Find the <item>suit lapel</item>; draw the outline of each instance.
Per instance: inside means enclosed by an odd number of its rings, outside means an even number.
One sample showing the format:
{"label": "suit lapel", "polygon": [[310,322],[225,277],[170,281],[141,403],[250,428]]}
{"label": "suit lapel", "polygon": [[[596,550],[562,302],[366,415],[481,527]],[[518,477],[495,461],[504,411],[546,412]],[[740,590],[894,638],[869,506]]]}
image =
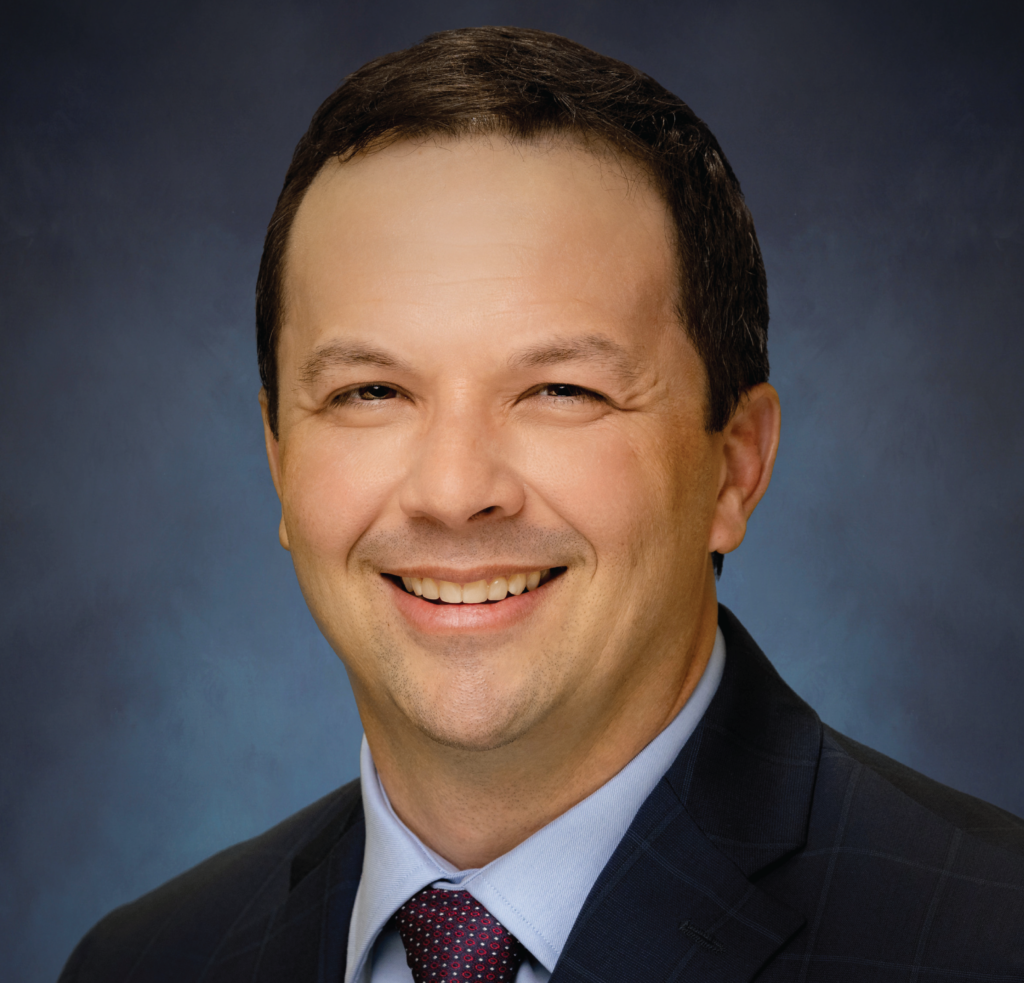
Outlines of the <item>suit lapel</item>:
{"label": "suit lapel", "polygon": [[340,983],[344,976],[348,929],[362,867],[366,831],[357,781],[336,810],[297,851],[278,876],[274,875],[252,900],[218,947],[218,953],[201,978],[203,983]]}
{"label": "suit lapel", "polygon": [[350,815],[325,830],[294,859],[292,866],[292,886],[286,901],[275,914],[273,926],[269,926],[256,980],[266,983],[339,983],[344,977],[349,923],[361,874],[365,840],[365,828],[361,804],[358,800]]}
{"label": "suit lapel", "polygon": [[726,665],[721,684],[697,731],[665,777],[709,839],[749,877],[803,846],[806,841],[811,804],[821,750],[822,726],[815,712],[787,686],[747,632],[726,607],[720,606],[719,623],[726,641]]}
{"label": "suit lapel", "polygon": [[750,879],[804,844],[822,735],[818,717],[789,690],[732,614],[721,607],[720,622],[726,641],[726,667],[720,687],[702,722],[673,765],[645,803],[590,894],[552,976],[551,983],[617,983],[622,980],[747,982],[803,926],[805,917],[764,892]]}
{"label": "suit lapel", "polygon": [[663,981],[749,981],[764,963],[803,923],[803,917],[759,890],[702,833],[664,780],[650,797],[588,899],[552,977],[551,983],[617,983],[622,980]]}

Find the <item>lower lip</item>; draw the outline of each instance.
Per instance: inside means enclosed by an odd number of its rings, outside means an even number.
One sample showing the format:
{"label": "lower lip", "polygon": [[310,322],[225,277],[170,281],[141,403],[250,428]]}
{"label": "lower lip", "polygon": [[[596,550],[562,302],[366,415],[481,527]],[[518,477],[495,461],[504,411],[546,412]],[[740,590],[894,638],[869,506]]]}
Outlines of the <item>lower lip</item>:
{"label": "lower lip", "polygon": [[529,617],[548,594],[548,589],[558,578],[549,581],[534,590],[508,596],[501,602],[468,604],[431,603],[405,591],[388,578],[382,578],[392,593],[396,607],[411,625],[420,632],[444,634],[498,631],[512,627]]}

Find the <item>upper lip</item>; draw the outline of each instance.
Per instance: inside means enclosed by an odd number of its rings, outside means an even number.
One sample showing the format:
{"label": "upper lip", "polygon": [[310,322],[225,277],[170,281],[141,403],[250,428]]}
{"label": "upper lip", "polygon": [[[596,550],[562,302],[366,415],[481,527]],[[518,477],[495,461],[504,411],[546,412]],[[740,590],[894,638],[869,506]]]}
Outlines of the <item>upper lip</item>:
{"label": "upper lip", "polygon": [[412,566],[390,567],[381,573],[399,577],[414,577],[421,578],[428,577],[438,581],[461,584],[474,583],[483,580],[487,581],[517,573],[528,574],[535,571],[542,571],[555,568],[550,564],[542,563],[530,565],[519,563],[512,563],[505,565],[492,564],[465,569],[459,569],[436,566]]}

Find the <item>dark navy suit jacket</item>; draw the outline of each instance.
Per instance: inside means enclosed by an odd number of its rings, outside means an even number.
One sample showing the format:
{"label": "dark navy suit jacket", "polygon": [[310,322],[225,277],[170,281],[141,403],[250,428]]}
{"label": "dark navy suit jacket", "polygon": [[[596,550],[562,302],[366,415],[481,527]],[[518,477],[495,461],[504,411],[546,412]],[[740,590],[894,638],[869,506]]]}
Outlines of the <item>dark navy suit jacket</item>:
{"label": "dark navy suit jacket", "polygon": [[[1024,981],[1024,821],[990,805],[940,785],[823,726],[814,712],[787,687],[734,616],[722,607],[719,620],[728,647],[724,678],[700,725],[641,810],[589,895],[552,976],[551,983],[625,983],[745,981],[942,981]],[[358,782],[352,782],[258,837],[225,851],[101,921],[82,941],[63,970],[62,983],[337,983],[343,979],[348,925],[362,866],[364,827]]]}

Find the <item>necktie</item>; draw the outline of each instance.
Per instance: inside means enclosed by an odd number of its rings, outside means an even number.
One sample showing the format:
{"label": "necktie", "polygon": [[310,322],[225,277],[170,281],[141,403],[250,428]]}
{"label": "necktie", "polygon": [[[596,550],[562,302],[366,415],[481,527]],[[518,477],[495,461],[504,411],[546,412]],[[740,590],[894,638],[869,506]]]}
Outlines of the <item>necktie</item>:
{"label": "necktie", "polygon": [[526,953],[522,944],[466,891],[446,891],[428,887],[415,895],[398,910],[395,917],[415,983],[475,983],[480,980],[489,983],[511,983]]}

